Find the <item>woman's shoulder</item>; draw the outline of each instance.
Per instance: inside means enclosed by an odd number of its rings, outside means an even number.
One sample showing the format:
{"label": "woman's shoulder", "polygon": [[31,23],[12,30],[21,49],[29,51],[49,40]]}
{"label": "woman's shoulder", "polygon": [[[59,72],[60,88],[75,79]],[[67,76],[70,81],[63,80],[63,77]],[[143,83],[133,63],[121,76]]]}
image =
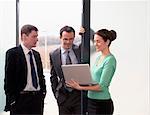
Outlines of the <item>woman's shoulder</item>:
{"label": "woman's shoulder", "polygon": [[108,55],[106,58],[106,62],[116,63],[116,59],[114,55],[112,54]]}
{"label": "woman's shoulder", "polygon": [[116,59],[114,55],[112,54],[110,54],[106,57],[109,59]]}

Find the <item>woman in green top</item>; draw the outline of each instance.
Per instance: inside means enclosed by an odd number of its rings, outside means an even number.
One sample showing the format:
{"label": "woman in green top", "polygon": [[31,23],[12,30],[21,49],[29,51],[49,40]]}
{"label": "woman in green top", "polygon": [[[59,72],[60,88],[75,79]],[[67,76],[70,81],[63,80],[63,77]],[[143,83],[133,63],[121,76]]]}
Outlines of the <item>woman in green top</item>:
{"label": "woman in green top", "polygon": [[88,90],[88,111],[89,115],[112,115],[114,110],[114,107],[113,102],[111,98],[111,96],[109,92],[109,86],[112,78],[116,69],[116,60],[115,58],[110,51],[109,47],[112,41],[116,39],[116,32],[113,30],[101,29],[96,32],[94,36],[94,40],[97,52],[101,52],[97,58],[96,59],[95,63],[92,68],[91,71],[92,76],[93,80],[97,82],[98,84],[90,86],[80,86],[76,81],[72,80],[71,81],[67,83],[67,85],[73,88],[80,90]]}

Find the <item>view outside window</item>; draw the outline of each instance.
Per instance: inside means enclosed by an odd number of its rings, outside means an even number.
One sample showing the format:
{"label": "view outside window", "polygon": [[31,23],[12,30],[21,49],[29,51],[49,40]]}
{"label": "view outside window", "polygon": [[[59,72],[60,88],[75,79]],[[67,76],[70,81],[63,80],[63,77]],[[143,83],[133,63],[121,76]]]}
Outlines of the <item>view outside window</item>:
{"label": "view outside window", "polygon": [[50,66],[49,57],[49,52],[60,46],[59,29],[66,25],[72,26],[76,31],[76,35],[75,42],[78,44],[81,40],[79,34],[78,36],[79,29],[81,25],[81,21],[82,5],[82,0],[37,0],[20,0],[19,5],[19,24],[20,30],[23,25],[26,24],[31,24],[36,26],[39,30],[39,37],[38,35],[39,41],[36,48],[35,49],[39,51],[41,55],[42,60],[44,69],[45,71],[49,70]]}
{"label": "view outside window", "polygon": [[60,46],[59,30],[64,26],[68,25],[73,27],[75,29],[76,33],[75,43],[77,44],[81,41],[80,37],[82,36],[78,35],[81,24],[82,10],[82,0],[19,0],[19,31],[24,24],[30,24],[34,25],[38,28],[39,32],[38,41],[39,39],[37,46],[35,50],[39,51],[41,56],[43,65],[47,88],[47,94],[45,99],[44,114],[45,115],[58,115],[58,108],[57,104],[56,99],[55,99],[51,89],[50,79],[50,75],[49,70],[50,70],[49,53],[55,49]]}

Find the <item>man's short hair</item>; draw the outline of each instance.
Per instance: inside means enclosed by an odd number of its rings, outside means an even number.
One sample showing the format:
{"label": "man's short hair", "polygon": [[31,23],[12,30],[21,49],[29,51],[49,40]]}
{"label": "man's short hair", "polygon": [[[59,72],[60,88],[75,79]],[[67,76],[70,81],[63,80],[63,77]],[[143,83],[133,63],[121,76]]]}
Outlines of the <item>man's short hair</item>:
{"label": "man's short hair", "polygon": [[65,26],[61,28],[60,31],[60,36],[62,36],[62,34],[64,31],[67,32],[73,32],[75,37],[75,31],[73,27],[69,26]]}
{"label": "man's short hair", "polygon": [[24,34],[28,35],[33,31],[38,31],[37,27],[33,26],[34,25],[26,24],[28,25],[24,25],[21,29],[21,37],[23,33]]}

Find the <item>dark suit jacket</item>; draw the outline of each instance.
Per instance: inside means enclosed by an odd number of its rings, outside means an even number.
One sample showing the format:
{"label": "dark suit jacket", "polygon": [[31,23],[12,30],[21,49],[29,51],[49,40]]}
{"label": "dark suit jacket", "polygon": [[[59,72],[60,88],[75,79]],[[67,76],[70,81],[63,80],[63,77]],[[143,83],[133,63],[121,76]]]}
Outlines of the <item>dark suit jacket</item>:
{"label": "dark suit jacket", "polygon": [[[53,93],[54,93],[55,99],[56,97],[57,99],[58,105],[59,104],[60,104],[65,101],[66,97],[67,99],[67,93],[68,95],[67,91],[64,86],[64,81],[65,83],[63,73],[61,67],[62,63],[61,58],[61,48],[59,48],[57,49],[51,53],[50,54],[51,75],[50,79]],[[72,48],[77,58],[79,64],[80,62],[81,64],[81,51],[79,46],[73,45],[73,47]],[[56,93],[56,87],[57,89],[59,82],[60,84],[60,80],[62,83],[62,85],[60,89],[59,90],[59,94],[58,98],[57,98]]]}
{"label": "dark suit jacket", "polygon": [[[6,96],[6,102],[5,111],[8,111],[11,103],[15,101],[16,101],[17,97],[18,97],[20,92],[24,89],[27,83],[27,64],[24,53],[22,48],[20,44],[18,47],[16,47],[9,49],[6,53],[5,71],[4,88]],[[41,93],[45,92],[46,94],[46,88],[45,81],[43,73],[43,69],[40,55],[37,51],[33,50],[33,55],[34,55],[37,66],[37,73],[38,73],[40,89]]]}

